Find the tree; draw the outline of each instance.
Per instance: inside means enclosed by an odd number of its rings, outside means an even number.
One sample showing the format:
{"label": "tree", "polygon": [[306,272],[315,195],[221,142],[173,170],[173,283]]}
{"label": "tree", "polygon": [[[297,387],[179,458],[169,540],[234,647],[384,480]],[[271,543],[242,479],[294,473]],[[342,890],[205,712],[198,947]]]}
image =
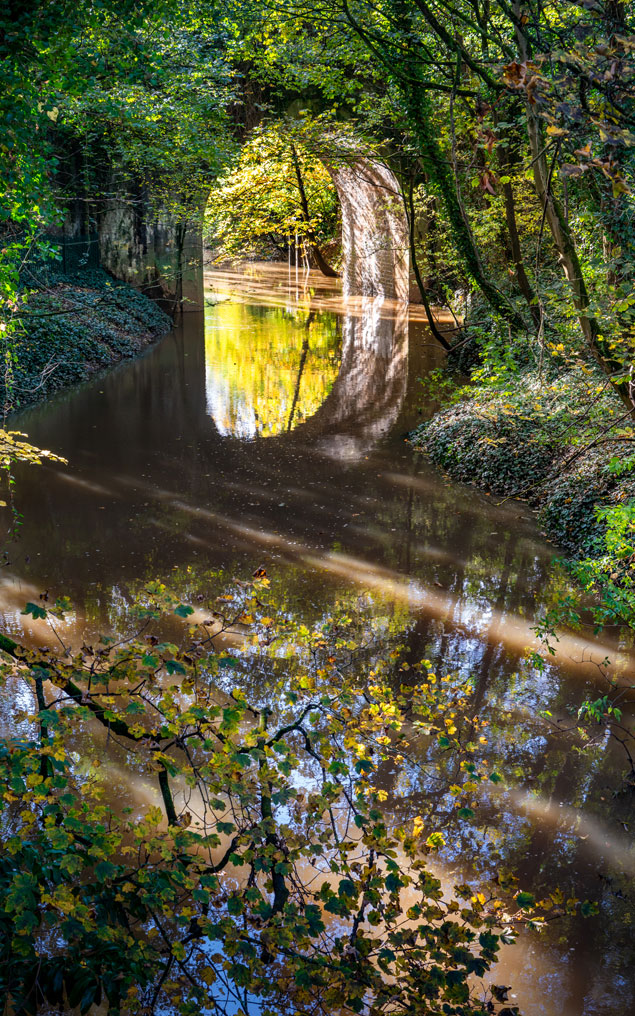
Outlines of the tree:
{"label": "tree", "polygon": [[[486,973],[509,934],[502,926],[533,911],[533,897],[516,891],[507,904],[464,885],[447,897],[425,859],[444,839],[420,817],[400,829],[386,824],[375,776],[382,764],[400,765],[408,754],[408,729],[422,725],[464,758],[465,801],[474,782],[485,778],[460,740],[458,715],[473,727],[468,692],[437,681],[424,665],[403,666],[391,640],[379,640],[368,620],[343,610],[312,629],[267,615],[267,578],[263,576],[222,597],[226,611],[191,628],[183,649],[151,630],[168,611],[185,621],[195,613],[156,583],[144,590],[139,636],[57,653],[24,648],[2,635],[3,681],[26,680],[34,700],[34,710],[1,742],[3,854],[0,864],[0,984],[4,1001],[23,1014],[45,1005],[89,1007],[105,998],[110,1012],[152,1011],[167,1006],[184,1014],[208,1006],[222,1012],[277,1007],[293,1013],[372,1012],[482,1014],[498,1011],[498,1004],[473,994],[469,978]],[[130,768],[154,780],[160,806],[122,808],[106,794],[100,759],[103,739],[114,741]],[[217,636],[236,628],[254,636],[255,649],[238,655],[213,648]],[[269,685],[256,702],[247,692],[255,650],[270,673]],[[30,602],[26,612],[55,624],[69,605],[60,600],[54,608]],[[91,756],[78,768],[72,757],[91,730]]]}
{"label": "tree", "polygon": [[0,204],[0,316],[6,412],[15,407],[13,368],[22,352],[22,320],[29,315],[28,294],[34,286],[32,268],[56,259],[57,247],[50,234],[63,231],[71,218],[73,228],[86,235],[97,231],[113,194],[140,217],[154,213],[173,224],[177,240],[181,243],[188,225],[200,222],[208,188],[235,148],[227,126],[226,111],[231,95],[231,73],[223,58],[222,29],[208,17],[204,34],[193,15],[186,18],[181,4],[170,0],[95,4],[57,1],[45,4],[9,5],[0,25],[3,83],[0,114],[3,124],[3,194]]}
{"label": "tree", "polygon": [[271,121],[255,129],[241,148],[237,164],[217,184],[210,195],[206,215],[210,243],[220,243],[218,258],[244,258],[264,243],[284,257],[292,252],[293,262],[301,257],[301,247],[308,247],[312,260],[322,273],[328,276],[337,276],[327,260],[321,248],[337,239],[337,199],[334,185],[321,156],[325,149],[329,133],[333,135],[325,118],[312,119],[306,116],[298,120]]}
{"label": "tree", "polygon": [[[598,363],[628,411],[633,412],[630,376],[632,325],[629,312],[621,323],[615,317],[617,307],[626,306],[634,278],[628,260],[619,253],[619,292],[600,294],[596,280],[590,279],[584,249],[590,239],[580,215],[571,220],[572,201],[594,205],[607,224],[628,221],[632,171],[632,77],[629,68],[630,41],[618,32],[628,30],[623,6],[611,4],[585,8],[573,2],[557,10],[548,5],[454,2],[442,5],[416,0],[317,0],[310,2],[273,4],[274,16],[293,24],[277,46],[307,79],[307,65],[297,57],[299,37],[338,38],[324,87],[325,94],[342,78],[342,68],[361,41],[373,66],[363,81],[369,95],[345,93],[344,101],[362,118],[369,116],[370,94],[390,89],[387,103],[378,96],[373,122],[404,126],[415,144],[426,184],[439,195],[464,277],[479,288],[493,311],[519,333],[525,328],[516,308],[516,293],[508,294],[508,284],[493,277],[491,258],[483,256],[482,240],[474,235],[475,203],[464,198],[465,166],[481,162],[477,194],[492,195],[501,187],[518,296],[528,305],[539,343],[561,314],[560,307],[547,308],[534,276],[558,263],[567,281],[569,305],[578,318],[586,354]],[[519,235],[513,189],[517,175],[509,170],[520,162],[533,180],[540,213],[533,218],[530,237]],[[455,131],[456,108],[466,111],[468,123],[479,122],[488,139],[484,146]],[[521,249],[529,242],[536,250],[532,282]],[[620,251],[614,229],[607,250]],[[315,88],[323,69],[311,78]],[[548,229],[551,245],[543,237]]]}

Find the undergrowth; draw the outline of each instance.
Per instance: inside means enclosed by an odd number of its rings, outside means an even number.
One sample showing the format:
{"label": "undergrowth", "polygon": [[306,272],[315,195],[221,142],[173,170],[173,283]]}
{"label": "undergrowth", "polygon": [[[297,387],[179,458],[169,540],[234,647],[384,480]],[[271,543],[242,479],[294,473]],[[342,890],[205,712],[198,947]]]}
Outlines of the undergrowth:
{"label": "undergrowth", "polygon": [[101,269],[93,269],[71,276],[52,271],[38,273],[24,292],[18,332],[19,355],[12,358],[10,372],[0,379],[0,396],[9,409],[16,409],[47,398],[56,391],[86,379],[97,370],[134,355],[171,328],[171,320],[155,303],[127,284],[114,279]]}
{"label": "undergrowth", "polygon": [[593,367],[562,370],[562,364],[549,363],[542,369],[533,366],[521,371],[476,369],[468,385],[454,387],[442,409],[409,436],[412,443],[453,478],[503,496],[526,500],[537,512],[540,525],[567,557],[567,568],[586,590],[595,594],[594,619],[600,624],[611,622],[635,626],[635,603],[633,599],[633,567],[635,563],[635,431],[624,415],[624,408],[605,380]]}

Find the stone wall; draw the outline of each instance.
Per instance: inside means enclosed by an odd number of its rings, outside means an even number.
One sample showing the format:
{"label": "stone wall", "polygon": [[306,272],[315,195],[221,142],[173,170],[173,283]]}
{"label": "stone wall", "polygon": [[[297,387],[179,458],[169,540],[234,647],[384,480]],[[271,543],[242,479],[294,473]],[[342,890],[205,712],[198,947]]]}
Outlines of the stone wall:
{"label": "stone wall", "polygon": [[374,161],[362,159],[330,169],[340,202],[342,215],[343,279],[344,296],[372,296],[383,297],[407,303],[410,297],[409,249],[407,220],[397,179],[388,167]]}
{"label": "stone wall", "polygon": [[185,224],[167,210],[156,208],[150,201],[138,196],[136,200],[112,199],[106,202],[99,219],[99,244],[102,265],[116,277],[130,283],[164,304],[164,308],[173,314],[178,311],[201,310],[202,237],[200,229],[187,228]]}
{"label": "stone wall", "polygon": [[[98,236],[98,255],[102,266],[117,278],[132,284],[154,298],[159,298],[168,312],[200,308],[201,294],[202,239],[199,230],[185,229],[181,220],[153,200],[147,189],[132,179],[112,176],[105,182],[100,200],[79,197],[69,205],[66,221],[59,237],[70,255],[79,252],[84,263],[88,249],[93,260]],[[343,288],[345,296],[381,297],[407,303],[412,297],[409,263],[408,227],[398,182],[391,170],[379,162],[361,158],[330,168],[341,206],[343,263]]]}
{"label": "stone wall", "polygon": [[73,275],[87,268],[102,267],[117,279],[128,283],[160,302],[162,308],[173,316],[177,312],[202,308],[202,269],[203,255],[201,226],[194,227],[153,197],[146,188],[132,177],[112,174],[101,183],[99,193],[88,196],[83,190],[78,174],[67,183],[69,193],[73,193],[73,184],[77,189],[74,198],[68,200],[63,224],[47,231],[46,238],[59,246],[64,271]]}

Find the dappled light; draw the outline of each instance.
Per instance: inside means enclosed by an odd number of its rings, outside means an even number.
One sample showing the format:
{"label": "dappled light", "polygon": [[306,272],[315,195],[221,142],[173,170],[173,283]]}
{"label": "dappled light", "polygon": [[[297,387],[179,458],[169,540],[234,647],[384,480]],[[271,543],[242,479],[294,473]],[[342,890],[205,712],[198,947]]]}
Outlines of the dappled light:
{"label": "dappled light", "polygon": [[623,2],[515,0],[188,0],[34,0],[0,9],[0,403],[0,1016],[627,1016],[635,998],[633,794],[635,774],[635,30],[632,6]]}
{"label": "dappled light", "polygon": [[[19,542],[11,548],[0,601],[6,630],[53,649],[58,637],[42,621],[21,613],[26,600],[38,603],[55,556],[56,587],[48,595],[69,594],[74,604],[58,633],[72,647],[111,631],[134,631],[132,602],[140,581],[157,578],[182,586],[183,601],[193,598],[192,614],[166,622],[164,636],[179,640],[192,623],[205,624],[225,651],[243,653],[250,627],[239,623],[225,632],[213,609],[196,603],[195,588],[209,595],[227,573],[245,579],[262,565],[294,609],[320,614],[348,590],[401,613],[397,625],[412,653],[425,653],[441,667],[479,675],[479,710],[489,718],[488,737],[501,746],[539,722],[539,708],[550,708],[557,730],[551,750],[556,759],[570,722],[559,701],[602,687],[601,660],[610,655],[616,677],[627,685],[634,658],[607,638],[560,631],[556,660],[547,660],[544,675],[523,659],[528,649],[539,648],[531,618],[553,556],[522,505],[448,486],[432,469],[414,468],[404,435],[417,415],[418,379],[436,360],[417,316],[375,297],[345,303],[311,274],[306,298],[288,293],[288,269],[251,268],[237,298],[240,275],[221,273],[205,315],[189,315],[180,330],[147,358],[129,366],[125,384],[104,378],[55,405],[30,411],[24,424],[35,441],[41,428],[50,447],[66,456],[73,466],[42,465],[46,494],[44,517],[40,487],[25,468],[16,488],[24,518]],[[509,856],[520,858],[528,837],[541,838],[546,827],[558,832],[552,847],[541,847],[555,868],[565,862],[559,844],[570,838],[581,847],[580,859],[630,872],[633,859],[622,836],[589,814],[564,809],[521,785],[495,795],[483,798],[479,849],[466,826],[458,856],[448,849],[435,868],[449,885],[459,857],[472,851],[474,865],[488,873],[490,842],[508,856],[492,831],[494,821],[508,828]],[[103,785],[111,783],[136,814],[161,802],[149,779],[109,757],[100,768]],[[505,950],[499,974],[531,999],[533,988],[517,956],[526,955],[551,978],[563,961],[555,946],[539,951],[524,936],[519,951]],[[529,788],[540,776],[541,754],[530,739],[522,762]],[[195,829],[203,804],[176,781],[173,800],[186,803]],[[505,679],[511,668],[520,671],[517,694],[526,704],[506,702]],[[403,806],[425,813],[424,798],[398,785]],[[261,301],[253,280],[274,294],[280,281],[280,297]],[[55,553],[61,533],[69,551],[65,566]],[[31,497],[38,502],[37,528],[32,528]],[[72,520],[65,511],[70,489],[75,504]],[[296,390],[297,422],[287,425]],[[319,307],[320,293],[335,302],[334,308]],[[297,386],[304,339],[309,348]],[[394,777],[386,775],[386,793],[395,792]],[[51,539],[42,543],[41,533],[48,525]],[[97,747],[104,736],[93,729]]]}

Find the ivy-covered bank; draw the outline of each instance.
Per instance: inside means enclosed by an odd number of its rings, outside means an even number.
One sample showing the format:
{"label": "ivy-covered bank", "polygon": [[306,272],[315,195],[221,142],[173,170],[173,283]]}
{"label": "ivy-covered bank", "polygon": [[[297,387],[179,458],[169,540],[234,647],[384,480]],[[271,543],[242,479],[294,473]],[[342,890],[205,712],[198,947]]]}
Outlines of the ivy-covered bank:
{"label": "ivy-covered bank", "polygon": [[29,291],[16,335],[20,354],[13,356],[9,350],[8,368],[0,379],[0,389],[4,404],[11,409],[17,409],[49,397],[54,392],[86,379],[95,371],[136,355],[172,327],[171,319],[150,299],[129,285],[113,278],[100,268],[71,275],[50,271],[39,273],[35,285],[30,277]]}
{"label": "ivy-covered bank", "polygon": [[623,405],[593,369],[582,375],[579,370],[563,374],[549,367],[543,371],[528,370],[505,381],[499,376],[496,384],[484,383],[477,372],[470,385],[453,393],[452,402],[410,434],[410,441],[455,480],[470,483],[497,495],[525,500],[535,509],[544,532],[565,552],[571,574],[596,597],[595,620],[601,623],[625,623],[635,629],[635,446],[631,421],[624,419]]}

